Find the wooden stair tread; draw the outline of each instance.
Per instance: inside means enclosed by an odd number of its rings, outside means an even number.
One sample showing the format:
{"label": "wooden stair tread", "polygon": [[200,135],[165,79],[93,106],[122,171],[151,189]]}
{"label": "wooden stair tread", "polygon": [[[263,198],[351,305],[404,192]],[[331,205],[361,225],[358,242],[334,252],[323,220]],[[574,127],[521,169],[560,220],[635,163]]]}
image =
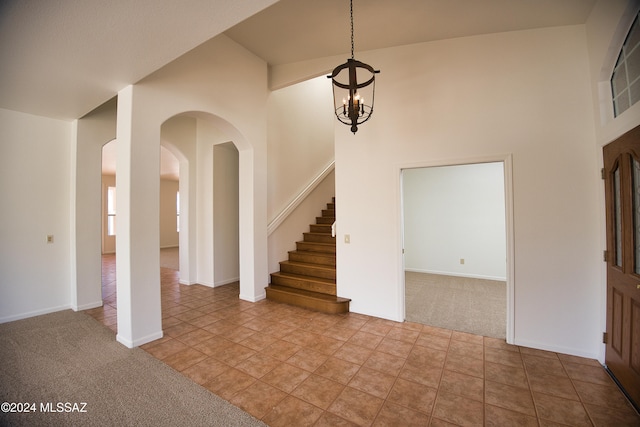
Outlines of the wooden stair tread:
{"label": "wooden stair tread", "polygon": [[278,264],[282,265],[285,264],[285,265],[289,265],[303,267],[307,267],[312,269],[331,270],[335,271],[335,267],[314,263],[308,263],[296,261],[286,260],[287,261],[282,261]]}
{"label": "wooden stair tread", "polygon": [[335,280],[318,277],[285,272],[276,272],[271,274],[272,276],[276,276],[295,279],[300,280],[305,280],[324,284],[335,285],[336,281]]}
{"label": "wooden stair tread", "polygon": [[316,217],[316,224],[311,224],[308,232],[303,233],[303,240],[296,242],[296,250],[288,251],[289,259],[280,262],[280,271],[271,274],[271,283],[265,288],[267,299],[313,310],[333,314],[349,312],[350,299],[337,296],[336,269],[336,237],[331,235],[332,225],[335,220],[335,197],[327,206],[327,209],[323,209],[320,217]]}
{"label": "wooden stair tread", "polygon": [[300,289],[292,288],[276,285],[269,285],[266,289],[276,290],[276,291],[288,293],[297,295],[308,298],[321,300],[329,302],[340,302],[338,303],[350,302],[351,300],[347,298],[310,291]]}
{"label": "wooden stair tread", "polygon": [[[296,249],[298,250],[292,250],[287,252],[290,254],[311,255],[318,257],[336,258],[336,254],[332,252],[321,252],[308,250],[304,250]],[[324,244],[329,246],[334,246],[331,244]],[[324,243],[317,243],[319,244],[323,244]]]}

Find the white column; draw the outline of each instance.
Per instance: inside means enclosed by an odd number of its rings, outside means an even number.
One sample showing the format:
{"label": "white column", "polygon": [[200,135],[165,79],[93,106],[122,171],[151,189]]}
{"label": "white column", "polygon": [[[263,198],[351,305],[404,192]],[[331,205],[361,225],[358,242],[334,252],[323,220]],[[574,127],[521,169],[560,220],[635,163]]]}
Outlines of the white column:
{"label": "white column", "polygon": [[117,308],[118,331],[116,339],[128,347],[135,347],[162,337],[160,289],[159,242],[159,202],[160,126],[155,126],[145,123],[144,107],[140,102],[136,103],[136,87],[129,86],[118,93],[117,132],[118,147],[117,152],[118,159],[116,169],[116,246]]}

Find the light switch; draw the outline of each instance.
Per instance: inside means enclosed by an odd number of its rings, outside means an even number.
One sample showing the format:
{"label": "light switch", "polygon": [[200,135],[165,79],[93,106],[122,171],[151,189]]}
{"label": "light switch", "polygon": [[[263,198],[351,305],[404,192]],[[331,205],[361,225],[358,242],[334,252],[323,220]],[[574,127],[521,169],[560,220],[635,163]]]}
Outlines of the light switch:
{"label": "light switch", "polygon": [[52,235],[47,235],[46,238],[46,243],[48,244],[52,244],[54,241],[54,236]]}
{"label": "light switch", "polygon": [[344,242],[347,244],[351,243],[350,242],[350,236],[349,234],[345,234],[344,237]]}

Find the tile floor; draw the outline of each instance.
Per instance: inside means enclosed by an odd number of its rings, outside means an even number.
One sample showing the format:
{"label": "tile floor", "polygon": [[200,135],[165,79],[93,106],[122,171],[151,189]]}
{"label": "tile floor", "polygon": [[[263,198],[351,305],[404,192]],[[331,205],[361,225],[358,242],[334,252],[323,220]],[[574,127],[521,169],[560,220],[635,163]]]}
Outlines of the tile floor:
{"label": "tile floor", "polygon": [[[597,361],[510,345],[501,340],[411,323],[399,323],[358,314],[327,315],[268,301],[249,303],[238,299],[238,283],[216,288],[179,285],[177,271],[161,268],[162,288],[163,338],[141,347],[149,353],[206,388],[272,426],[446,426],[519,425],[523,426],[590,425],[639,426],[640,418]],[[105,306],[87,312],[115,331],[116,327],[115,291],[115,259],[106,256],[103,263],[103,294]]]}

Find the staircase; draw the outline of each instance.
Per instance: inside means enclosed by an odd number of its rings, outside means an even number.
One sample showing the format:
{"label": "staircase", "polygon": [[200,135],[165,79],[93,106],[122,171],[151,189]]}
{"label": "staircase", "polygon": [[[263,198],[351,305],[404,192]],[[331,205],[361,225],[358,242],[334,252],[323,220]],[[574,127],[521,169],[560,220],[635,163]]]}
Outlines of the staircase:
{"label": "staircase", "polygon": [[335,219],[335,197],[332,202],[327,204],[327,209],[322,210],[322,216],[316,218],[316,224],[311,224],[309,232],[303,234],[303,241],[296,242],[296,250],[289,252],[289,260],[280,262],[280,271],[271,275],[271,283],[266,289],[267,299],[326,313],[348,313],[350,299],[338,297],[336,290],[336,239],[331,234],[331,229]]}

